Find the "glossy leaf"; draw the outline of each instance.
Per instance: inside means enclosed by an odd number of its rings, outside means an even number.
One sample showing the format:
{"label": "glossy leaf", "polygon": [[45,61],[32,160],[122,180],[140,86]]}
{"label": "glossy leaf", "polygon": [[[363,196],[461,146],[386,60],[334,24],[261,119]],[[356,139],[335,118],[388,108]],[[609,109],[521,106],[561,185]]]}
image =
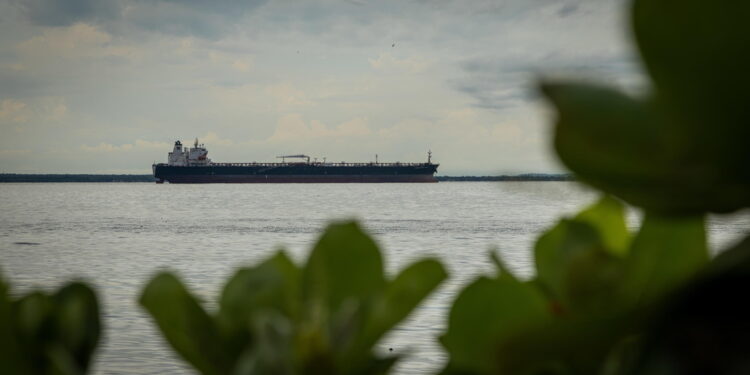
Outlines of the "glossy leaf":
{"label": "glossy leaf", "polygon": [[626,225],[624,207],[622,203],[612,197],[604,196],[598,202],[579,213],[575,218],[578,221],[586,222],[596,228],[601,237],[606,250],[618,256],[623,256],[627,254],[630,241],[630,235]]}
{"label": "glossy leaf", "polygon": [[19,347],[15,337],[12,309],[12,302],[9,295],[8,286],[3,279],[2,274],[0,274],[0,368],[4,369],[10,374],[31,374],[32,370],[27,362],[24,354]]}
{"label": "glossy leaf", "polygon": [[550,299],[551,308],[557,315],[570,317],[570,314],[599,314],[617,309],[619,304],[617,292],[625,272],[625,260],[628,256],[629,249],[624,247],[630,244],[630,236],[624,221],[622,204],[609,197],[604,197],[595,204],[585,209],[573,219],[564,219],[540,237],[535,247],[535,262],[537,274],[535,284],[547,293]]}
{"label": "glossy leaf", "polygon": [[565,281],[568,277],[569,272],[568,267],[575,258],[602,247],[602,241],[595,228],[586,223],[568,219],[563,219],[554,227],[542,235],[538,240],[535,247],[535,262],[537,273],[537,277],[541,285],[551,293],[554,299],[563,298],[565,293]]}
{"label": "glossy leaf", "polygon": [[228,374],[234,362],[224,350],[218,328],[212,319],[176,277],[168,273],[161,273],[149,282],[141,295],[140,303],[152,316],[167,340],[180,355],[202,373],[206,375]]}
{"label": "glossy leaf", "polygon": [[293,326],[286,316],[272,310],[266,310],[257,314],[253,320],[253,332],[255,333],[253,345],[246,346],[234,369],[234,374],[294,374],[295,370],[292,350],[293,346]]}
{"label": "glossy leaf", "polygon": [[448,332],[440,339],[450,354],[449,373],[491,373],[496,370],[495,355],[504,341],[523,333],[525,329],[544,324],[549,318],[548,306],[542,294],[530,285],[503,279],[480,278],[462,291],[454,303],[450,312]]}
{"label": "glossy leaf", "polygon": [[581,180],[634,204],[662,214],[700,214],[704,212],[727,212],[750,206],[750,171],[747,167],[750,151],[744,144],[750,136],[750,118],[744,98],[750,79],[746,73],[746,67],[750,61],[750,48],[745,41],[749,26],[746,20],[750,14],[750,7],[744,2],[722,2],[718,4],[689,0],[676,5],[669,1],[637,0],[634,4],[633,22],[636,38],[647,67],[655,83],[654,92],[648,99],[639,100],[610,89],[582,84],[548,82],[542,85],[542,91],[556,106],[559,114],[555,133],[555,147],[562,161],[578,175]]}
{"label": "glossy leaf", "polygon": [[306,265],[300,269],[282,251],[256,266],[238,270],[230,279],[223,290],[216,316],[208,316],[178,280],[168,274],[159,275],[145,288],[141,302],[154,317],[164,335],[177,352],[204,374],[232,373],[237,374],[268,373],[279,374],[316,373],[357,374],[383,374],[388,372],[399,356],[380,357],[373,352],[373,346],[387,332],[407,316],[446,276],[442,266],[436,260],[425,260],[409,266],[392,281],[384,277],[380,251],[372,240],[355,222],[332,224],[323,234],[311,253]]}
{"label": "glossy leaf", "polygon": [[555,133],[555,148],[559,157],[584,182],[617,196],[634,205],[660,212],[677,214],[703,211],[708,192],[702,184],[700,175],[679,159],[679,150],[668,129],[659,119],[653,102],[635,99],[611,89],[584,84],[547,82],[542,85],[542,91],[558,110]]}
{"label": "glossy leaf", "polygon": [[253,315],[266,309],[279,311],[290,317],[296,317],[298,313],[299,297],[300,270],[288,257],[284,252],[280,252],[271,258],[255,267],[238,270],[225,286],[220,301],[221,314],[232,322],[234,328],[247,328]]}
{"label": "glossy leaf", "polygon": [[634,240],[630,256],[627,262],[627,276],[623,284],[625,294],[633,301],[649,301],[679,286],[697,273],[708,261],[708,251],[704,220],[700,217],[668,218],[647,214],[643,221],[640,231]]}
{"label": "glossy leaf", "polygon": [[645,344],[637,363],[629,374],[648,375],[709,374],[745,374],[750,368],[750,341],[746,338],[750,332],[750,305],[742,301],[750,281],[750,236],[727,252],[727,256],[712,265],[699,277],[668,296],[649,325],[644,338]]}
{"label": "glossy leaf", "polygon": [[616,291],[623,277],[624,270],[623,261],[600,248],[591,248],[570,259],[563,283],[563,303],[574,313],[602,313],[606,311],[617,309],[620,302],[617,298]]}
{"label": "glossy leaf", "polygon": [[336,313],[345,301],[361,304],[369,300],[384,289],[386,284],[383,272],[383,264],[380,252],[377,246],[370,237],[365,234],[355,222],[333,224],[326,230],[313,249],[303,273],[303,290],[308,303],[322,303],[329,313]]}
{"label": "glossy leaf", "polygon": [[364,346],[369,347],[373,345],[389,330],[408,316],[448,275],[438,260],[427,259],[412,264],[402,271],[393,281],[389,282],[382,297],[374,307],[365,329],[364,340]]}
{"label": "glossy leaf", "polygon": [[36,291],[22,297],[15,303],[12,319],[14,323],[17,336],[20,343],[28,350],[44,344],[44,342],[54,337],[52,322],[55,307],[52,299],[47,295],[42,292]]}
{"label": "glossy leaf", "polygon": [[93,290],[83,283],[73,283],[64,287],[52,296],[40,291],[34,291],[15,300],[7,294],[7,286],[0,279],[0,368],[4,374],[43,374],[82,375],[88,371],[99,337],[100,330],[99,311],[97,299]]}
{"label": "glossy leaf", "polygon": [[526,327],[522,332],[511,337],[498,347],[494,356],[484,360],[496,364],[497,368],[492,374],[601,374],[604,362],[612,356],[613,350],[618,350],[620,342],[632,332],[628,320],[619,312],[605,314],[595,313],[561,318],[555,317],[544,324]]}
{"label": "glossy leaf", "polygon": [[99,309],[95,292],[85,284],[78,282],[67,285],[59,290],[53,297],[56,304],[55,324],[57,340],[64,351],[59,355],[65,358],[60,360],[70,364],[65,366],[74,368],[77,373],[85,373],[91,363],[93,353],[98,343],[101,326]]}
{"label": "glossy leaf", "polygon": [[706,161],[715,174],[706,176],[716,189],[720,183],[737,183],[748,187],[750,172],[747,167],[750,153],[745,141],[750,137],[750,114],[747,110],[746,94],[750,83],[747,67],[750,63],[750,44],[747,40],[750,30],[747,20],[750,15],[750,4],[745,1],[708,2],[697,0],[680,1],[678,6],[669,1],[637,0],[633,2],[633,27],[636,41],[647,69],[655,85],[660,104],[669,114],[673,131],[679,132],[682,147],[694,158]]}

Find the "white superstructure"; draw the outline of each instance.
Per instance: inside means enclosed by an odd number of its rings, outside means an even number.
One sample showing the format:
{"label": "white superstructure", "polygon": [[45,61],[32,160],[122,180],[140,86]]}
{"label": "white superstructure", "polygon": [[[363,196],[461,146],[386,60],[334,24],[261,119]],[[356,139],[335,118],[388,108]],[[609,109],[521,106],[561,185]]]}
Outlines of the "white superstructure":
{"label": "white superstructure", "polygon": [[203,144],[199,144],[196,138],[193,148],[188,149],[187,147],[183,148],[181,141],[176,141],[172,152],[169,152],[167,164],[171,166],[181,166],[204,165],[208,165],[212,162],[207,157],[207,151]]}

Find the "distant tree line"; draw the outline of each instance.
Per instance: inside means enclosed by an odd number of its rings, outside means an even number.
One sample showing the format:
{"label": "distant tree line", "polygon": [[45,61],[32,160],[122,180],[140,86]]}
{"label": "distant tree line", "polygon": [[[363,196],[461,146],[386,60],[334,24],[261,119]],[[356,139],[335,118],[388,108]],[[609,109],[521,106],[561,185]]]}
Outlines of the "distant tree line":
{"label": "distant tree line", "polygon": [[571,181],[576,180],[572,174],[520,174],[518,175],[509,175],[487,176],[437,176],[436,178],[440,181]]}
{"label": "distant tree line", "polygon": [[0,174],[0,182],[155,182],[153,175],[139,175],[117,174]]}

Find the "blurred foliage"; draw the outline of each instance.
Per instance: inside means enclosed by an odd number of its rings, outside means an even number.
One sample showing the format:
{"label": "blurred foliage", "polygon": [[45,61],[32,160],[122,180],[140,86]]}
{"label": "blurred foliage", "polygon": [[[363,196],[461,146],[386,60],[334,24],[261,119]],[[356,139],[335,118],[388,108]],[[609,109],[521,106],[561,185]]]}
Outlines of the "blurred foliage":
{"label": "blurred foliage", "polygon": [[662,307],[650,322],[643,338],[644,346],[640,352],[629,374],[652,375],[745,374],[750,374],[750,342],[747,338],[750,334],[750,305],[741,301],[750,283],[750,236],[718,256],[699,278],[672,294],[663,302]]}
{"label": "blurred foliage", "polygon": [[[496,259],[499,274],[492,278],[482,277],[464,289],[454,303],[449,319],[449,329],[441,340],[451,356],[445,374],[620,374],[621,366],[616,364],[623,360],[644,329],[650,311],[667,293],[694,277],[709,262],[703,221],[700,217],[668,218],[647,214],[637,234],[631,235],[626,227],[623,204],[611,197],[605,197],[573,218],[565,218],[539,238],[534,249],[536,275],[531,281],[521,281]],[[613,368],[608,372],[603,370],[608,366]]]}
{"label": "blurred foliage", "polygon": [[636,41],[653,84],[652,91],[643,97],[633,97],[602,86],[570,82],[543,82],[541,89],[558,110],[554,144],[559,157],[583,181],[646,211],[638,233],[628,234],[621,203],[609,195],[573,218],[564,219],[541,236],[534,247],[536,275],[531,281],[519,281],[497,258],[498,276],[479,279],[462,291],[451,309],[448,332],[440,339],[451,356],[444,374],[745,374],[750,373],[750,319],[750,309],[736,299],[750,283],[750,237],[709,263],[703,214],[729,212],[750,206],[750,146],[750,115],[746,101],[750,78],[745,69],[750,65],[750,2],[731,1],[707,2],[700,1],[634,0],[632,22]]}
{"label": "blurred foliage", "polygon": [[750,33],[750,2],[725,0],[716,2],[699,1],[635,0],[632,7],[632,24],[636,42],[652,84],[651,92],[641,97],[632,97],[606,87],[570,82],[549,81],[542,84],[542,90],[559,112],[555,136],[555,148],[562,161],[583,181],[650,211],[668,214],[700,214],[706,212],[728,212],[750,206],[750,148],[746,144],[750,136],[750,113],[747,102],[747,89],[750,85],[750,44],[747,40]]}
{"label": "blurred foliage", "polygon": [[9,286],[0,278],[0,374],[45,374],[72,375],[85,374],[90,367],[92,356],[98,342],[100,333],[100,317],[97,299],[92,289],[85,284],[78,282],[68,284],[53,294],[48,294],[38,291],[27,294],[17,299],[12,298],[9,293]]}
{"label": "blurred foliage", "polygon": [[386,374],[399,356],[378,356],[373,350],[375,343],[390,329],[400,322],[432,291],[447,277],[439,261],[425,260],[414,263],[390,280],[384,275],[381,254],[376,244],[354,223],[332,224],[316,243],[304,267],[296,266],[283,251],[256,266],[238,270],[225,286],[218,302],[218,312],[210,315],[176,277],[169,273],[158,274],[144,289],[140,302],[153,317],[167,340],[182,357],[203,374]]}

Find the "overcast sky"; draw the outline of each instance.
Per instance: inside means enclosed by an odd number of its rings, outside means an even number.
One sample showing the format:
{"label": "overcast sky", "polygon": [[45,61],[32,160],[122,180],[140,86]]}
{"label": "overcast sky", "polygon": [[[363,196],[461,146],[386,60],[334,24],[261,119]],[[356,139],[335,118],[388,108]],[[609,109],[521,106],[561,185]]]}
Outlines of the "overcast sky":
{"label": "overcast sky", "polygon": [[381,161],[423,161],[430,148],[444,175],[563,171],[549,147],[549,110],[533,91],[535,79],[541,75],[588,76],[617,86],[631,87],[640,85],[640,68],[633,57],[625,20],[625,4],[622,0],[366,1],[192,1],[0,0],[0,173],[150,173],[152,161],[163,162],[174,141],[201,139],[214,161],[270,161],[280,154],[304,153],[331,161],[371,161],[377,152]]}

